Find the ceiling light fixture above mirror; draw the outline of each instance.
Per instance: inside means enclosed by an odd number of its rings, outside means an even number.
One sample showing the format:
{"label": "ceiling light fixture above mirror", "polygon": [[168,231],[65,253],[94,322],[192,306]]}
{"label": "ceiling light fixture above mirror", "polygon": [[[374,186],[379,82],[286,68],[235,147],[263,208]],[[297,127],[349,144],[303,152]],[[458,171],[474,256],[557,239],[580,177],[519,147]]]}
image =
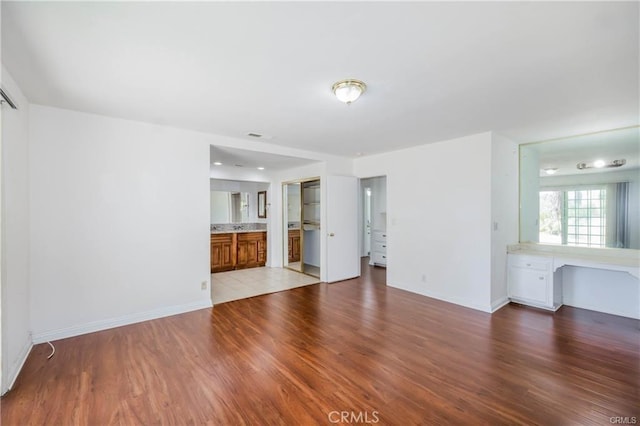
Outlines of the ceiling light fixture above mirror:
{"label": "ceiling light fixture above mirror", "polygon": [[609,163],[606,163],[602,160],[597,160],[591,163],[582,162],[577,164],[576,166],[578,170],[581,170],[593,168],[605,168],[620,167],[626,164],[626,159],[617,159],[619,160],[614,160]]}
{"label": "ceiling light fixture above mirror", "polygon": [[332,89],[333,92],[337,98],[339,100],[349,105],[357,100],[366,90],[366,84],[360,80],[350,79],[346,79],[337,82],[333,84]]}

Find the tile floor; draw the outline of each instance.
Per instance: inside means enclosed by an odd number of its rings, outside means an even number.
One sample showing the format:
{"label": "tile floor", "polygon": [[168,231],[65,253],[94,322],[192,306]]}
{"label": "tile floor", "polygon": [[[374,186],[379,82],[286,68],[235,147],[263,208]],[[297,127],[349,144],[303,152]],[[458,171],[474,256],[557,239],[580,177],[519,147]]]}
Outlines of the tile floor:
{"label": "tile floor", "polygon": [[216,273],[211,275],[212,291],[212,299],[214,305],[226,302],[290,289],[320,282],[318,278],[282,268],[261,267],[241,270]]}
{"label": "tile floor", "polygon": [[[308,275],[311,275],[318,278],[320,277],[320,268],[316,266],[304,263],[304,273]],[[288,265],[289,269],[298,270],[298,271],[302,269],[301,262],[299,261],[297,262],[290,262]]]}

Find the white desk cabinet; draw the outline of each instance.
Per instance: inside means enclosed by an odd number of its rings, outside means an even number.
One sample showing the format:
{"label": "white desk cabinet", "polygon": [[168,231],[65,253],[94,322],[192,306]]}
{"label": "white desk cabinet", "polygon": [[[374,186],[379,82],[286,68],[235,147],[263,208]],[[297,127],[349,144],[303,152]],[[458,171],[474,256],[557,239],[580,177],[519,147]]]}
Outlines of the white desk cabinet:
{"label": "white desk cabinet", "polygon": [[387,238],[386,231],[377,230],[373,230],[371,237],[371,250],[370,265],[376,265],[386,267],[387,261],[386,252],[387,254]]}
{"label": "white desk cabinet", "polygon": [[508,254],[508,287],[509,297],[512,301],[536,307],[556,311],[562,304],[562,290],[561,271],[554,272],[553,257],[519,255],[515,254]]}

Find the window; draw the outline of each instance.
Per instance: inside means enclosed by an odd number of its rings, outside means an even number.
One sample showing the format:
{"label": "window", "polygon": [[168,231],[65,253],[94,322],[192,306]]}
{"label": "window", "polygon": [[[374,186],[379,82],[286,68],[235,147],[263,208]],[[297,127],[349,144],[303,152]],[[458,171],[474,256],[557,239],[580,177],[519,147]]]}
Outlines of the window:
{"label": "window", "polygon": [[540,191],[539,243],[561,244],[589,247],[605,247],[606,243],[606,189],[602,187]]}
{"label": "window", "polygon": [[573,245],[591,247],[605,247],[605,226],[606,222],[605,213],[605,199],[606,193],[605,189],[590,189],[588,190],[575,190],[565,191],[566,197],[566,210],[567,229],[566,236],[568,245]]}

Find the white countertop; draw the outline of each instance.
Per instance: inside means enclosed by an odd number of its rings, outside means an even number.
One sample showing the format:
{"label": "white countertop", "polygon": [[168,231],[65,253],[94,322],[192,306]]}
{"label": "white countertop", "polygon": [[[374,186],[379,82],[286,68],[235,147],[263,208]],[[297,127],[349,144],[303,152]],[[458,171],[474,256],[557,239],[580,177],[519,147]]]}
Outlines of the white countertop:
{"label": "white countertop", "polygon": [[211,231],[211,235],[218,234],[222,234],[241,233],[247,233],[264,232],[268,232],[266,231],[268,230],[265,229],[261,230],[217,230]]}
{"label": "white countertop", "polygon": [[516,254],[538,256],[552,258],[554,263],[554,270],[565,265],[571,265],[613,270],[625,271],[636,277],[640,276],[640,251],[632,249],[602,248],[592,248],[524,243],[515,245],[508,246],[507,252],[510,254]]}

